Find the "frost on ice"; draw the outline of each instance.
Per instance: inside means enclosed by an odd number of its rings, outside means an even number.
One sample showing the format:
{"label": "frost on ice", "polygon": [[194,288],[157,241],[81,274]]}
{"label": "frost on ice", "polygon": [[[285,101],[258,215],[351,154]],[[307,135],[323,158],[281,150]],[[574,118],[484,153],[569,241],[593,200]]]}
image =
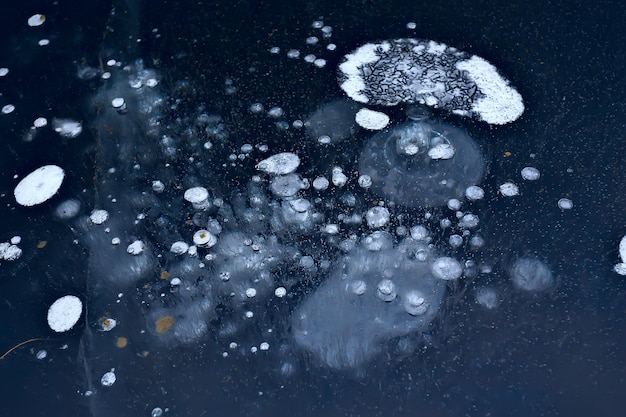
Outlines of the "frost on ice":
{"label": "frost on ice", "polygon": [[339,68],[338,78],[340,86],[349,97],[358,102],[376,105],[392,106],[401,103],[418,103],[447,110],[453,113],[476,118],[491,124],[502,125],[518,119],[524,111],[524,107],[521,95],[500,75],[495,67],[486,60],[436,42],[413,39],[397,39],[365,44],[346,56]]}

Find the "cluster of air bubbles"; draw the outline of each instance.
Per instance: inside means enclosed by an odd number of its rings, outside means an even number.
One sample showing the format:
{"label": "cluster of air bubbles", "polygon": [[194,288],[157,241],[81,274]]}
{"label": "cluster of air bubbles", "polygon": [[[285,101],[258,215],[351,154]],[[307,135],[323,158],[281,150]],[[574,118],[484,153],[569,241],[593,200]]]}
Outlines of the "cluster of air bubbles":
{"label": "cluster of air bubbles", "polygon": [[[314,31],[314,33],[304,39],[305,48],[312,49],[316,52],[304,53],[298,48],[293,48],[287,49],[286,54],[287,58],[297,60],[302,58],[304,62],[314,65],[315,67],[322,68],[326,66],[327,60],[315,54],[323,53],[323,47],[328,51],[333,51],[336,49],[336,45],[330,42],[333,31],[332,27],[324,24],[323,20],[317,20],[312,23],[311,27]],[[281,53],[281,47],[277,46],[271,46],[269,49],[270,54],[277,55]]]}
{"label": "cluster of air bubbles", "polygon": [[4,260],[9,261],[13,261],[20,258],[22,254],[22,249],[18,246],[21,241],[21,236],[14,236],[7,242],[0,242],[0,261]]}
{"label": "cluster of air bubbles", "polygon": [[[94,101],[102,111],[93,125],[106,152],[114,149],[114,157],[101,163],[101,200],[86,210],[76,197],[55,204],[55,217],[74,222],[80,239],[90,249],[90,278],[106,284],[108,310],[96,311],[95,327],[101,336],[133,331],[167,345],[192,344],[213,333],[222,345],[221,357],[270,354],[285,344],[307,352],[322,365],[338,370],[364,367],[385,349],[407,337],[431,331],[449,292],[479,282],[473,289],[476,302],[487,310],[496,309],[501,301],[498,287],[480,285],[480,274],[490,274],[492,266],[479,252],[487,244],[481,234],[481,217],[474,210],[487,192],[480,186],[486,167],[484,150],[466,130],[437,120],[419,106],[411,106],[401,122],[376,109],[364,108],[415,102],[500,125],[517,119],[524,111],[520,95],[487,61],[435,42],[402,39],[364,45],[345,57],[339,69],[339,84],[349,97],[322,102],[308,116],[286,123],[290,108],[280,103],[257,101],[243,104],[244,113],[266,117],[280,129],[309,141],[310,147],[286,141],[279,146],[253,142],[220,116],[201,109],[187,119],[179,114],[179,102],[173,98],[170,110],[178,116],[171,126],[159,117],[164,102],[157,74],[139,61],[127,66],[113,58],[105,62],[105,70],[81,66],[77,77],[84,79],[99,77],[105,86]],[[54,165],[47,165],[23,178],[15,189],[15,200],[24,207],[40,204],[55,196],[62,184],[66,171]],[[273,45],[268,52],[323,67],[327,64],[323,54],[335,50],[332,27],[317,19],[301,44],[285,50]],[[507,269],[514,287],[524,292],[540,293],[554,287],[554,277],[545,262],[526,256]],[[67,295],[51,305],[47,319],[54,332],[69,331],[79,322],[83,308],[80,298]],[[51,127],[65,139],[81,134],[83,123],[69,118],[52,118]],[[137,301],[143,324],[131,330],[126,304]],[[14,240],[0,244],[0,259],[9,259],[21,251]],[[104,387],[111,387],[118,377],[115,368],[97,376]],[[535,167],[521,169],[522,180],[535,181],[541,176]],[[502,195],[516,195],[520,190],[512,181],[500,185]],[[283,376],[294,373],[294,364],[286,360],[279,369]],[[232,79],[225,79],[226,94],[239,94]],[[118,337],[114,346],[125,347],[129,339]],[[46,118],[32,123],[35,129],[46,127]],[[151,415],[160,416],[165,411],[156,406]],[[350,148],[345,155],[335,149]]]}

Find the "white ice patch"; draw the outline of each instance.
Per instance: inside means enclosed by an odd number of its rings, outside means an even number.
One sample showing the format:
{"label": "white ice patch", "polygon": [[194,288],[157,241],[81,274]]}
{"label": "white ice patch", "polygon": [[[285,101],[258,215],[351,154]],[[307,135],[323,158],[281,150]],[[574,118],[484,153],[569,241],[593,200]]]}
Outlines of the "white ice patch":
{"label": "white ice patch", "polygon": [[380,130],[387,126],[390,122],[390,118],[384,113],[364,108],[358,111],[355,116],[355,121],[362,127],[369,130]]}
{"label": "white ice patch", "polygon": [[51,198],[57,193],[60,188],[65,176],[63,169],[55,165],[47,165],[41,167],[29,174],[20,181],[14,190],[14,195],[17,203],[23,206],[32,206],[40,204]]}
{"label": "white ice patch", "polygon": [[508,82],[500,75],[495,67],[487,61],[477,56],[472,56],[470,59],[456,63],[457,69],[467,72],[467,76],[477,85],[479,90],[484,96],[474,101],[472,109],[483,120],[488,123],[500,125],[508,123],[518,119],[524,111],[524,106],[522,98],[515,88],[511,87]]}
{"label": "white ice patch", "polygon": [[67,295],[56,300],[50,307],[48,311],[47,318],[48,325],[54,332],[65,332],[71,329],[79,320],[82,314],[82,302],[78,297],[71,295]]}
{"label": "white ice patch", "polygon": [[365,44],[352,53],[345,56],[345,61],[339,67],[340,71],[345,75],[346,79],[342,82],[341,87],[349,97],[358,102],[367,103],[369,100],[367,96],[362,93],[366,86],[360,68],[368,64],[377,62],[380,58],[378,51],[379,47],[384,51],[388,51],[391,45],[387,42],[383,42],[379,44]]}

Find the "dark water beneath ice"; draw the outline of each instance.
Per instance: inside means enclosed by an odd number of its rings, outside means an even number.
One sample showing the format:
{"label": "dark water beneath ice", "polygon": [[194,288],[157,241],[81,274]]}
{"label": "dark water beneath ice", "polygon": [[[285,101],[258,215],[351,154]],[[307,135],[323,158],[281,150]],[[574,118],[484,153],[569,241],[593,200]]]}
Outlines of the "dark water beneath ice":
{"label": "dark water beneath ice", "polygon": [[[0,105],[15,104],[16,112],[0,116],[2,146],[0,176],[0,242],[21,235],[24,254],[18,261],[0,263],[2,330],[1,351],[33,337],[51,337],[28,344],[0,360],[0,415],[41,415],[148,416],[154,407],[168,408],[164,415],[462,415],[617,415],[623,406],[625,281],[611,270],[617,259],[617,245],[624,232],[624,143],[623,9],[618,2],[596,2],[590,5],[472,2],[346,2],[201,4],[196,2],[130,3],[131,14],[112,19],[109,1],[97,6],[63,0],[54,5],[24,1],[1,15],[0,67],[10,68],[9,76],[0,79]],[[275,324],[275,336],[265,356],[229,350],[230,336],[223,330],[240,326],[247,303],[225,303],[210,312],[208,333],[190,344],[135,331],[146,328],[146,311],[139,302],[160,291],[138,285],[115,304],[116,286],[102,286],[101,274],[115,274],[116,254],[93,249],[109,250],[108,239],[89,241],[76,222],[59,222],[51,215],[57,202],[78,197],[85,213],[107,204],[107,194],[120,195],[110,227],[128,235],[148,233],[152,245],[168,233],[156,227],[133,226],[135,213],[127,207],[152,204],[133,200],[144,174],[133,176],[135,159],[116,160],[116,153],[130,142],[149,175],[161,173],[161,180],[180,181],[180,193],[199,179],[223,196],[247,186],[233,181],[256,174],[251,160],[208,175],[202,167],[174,158],[174,170],[163,168],[163,150],[147,140],[146,120],[131,112],[132,122],[116,123],[114,111],[93,108],[94,99],[102,90],[100,80],[79,80],[75,73],[81,65],[100,67],[99,58],[112,56],[128,64],[139,58],[161,74],[160,90],[182,100],[162,120],[182,138],[200,110],[223,117],[232,146],[216,146],[214,161],[224,161],[244,143],[266,143],[271,151],[289,149],[306,156],[300,170],[310,176],[358,156],[359,143],[345,141],[332,148],[321,147],[292,130],[276,135],[274,120],[248,112],[251,103],[283,107],[289,120],[306,117],[324,103],[343,96],[335,81],[335,68],[341,56],[366,42],[408,36],[437,40],[491,61],[516,87],[525,99],[526,112],[516,123],[496,128],[439,114],[433,116],[460,125],[479,141],[488,163],[482,185],[487,198],[470,206],[480,217],[480,234],[486,242],[480,256],[493,264],[493,272],[451,289],[431,332],[406,342],[408,350],[385,345],[383,354],[356,372],[341,372],[323,366],[289,338],[289,316],[300,299],[323,281],[320,274],[303,271],[311,285],[293,285],[294,272],[281,264],[274,265],[284,285],[292,287],[295,298],[283,302],[261,301],[254,308],[258,322]],[[58,196],[49,203],[28,209],[15,205],[12,192],[18,178],[47,162],[62,166],[68,175]],[[506,271],[521,256],[539,257],[549,265],[557,283],[548,292],[528,295],[511,285]],[[87,318],[68,334],[53,335],[45,323],[46,309],[56,298],[69,293],[80,295],[87,306]],[[333,28],[334,53],[318,51],[329,61],[322,69],[284,57],[287,49],[317,50],[304,44],[312,22],[321,18]],[[40,131],[30,143],[23,139],[35,117],[70,117],[84,122],[85,130],[77,139],[63,139],[50,129]],[[494,311],[477,306],[472,294],[478,284],[498,288],[502,301]],[[235,337],[247,349],[264,339],[263,326],[244,327]],[[120,327],[111,333],[99,332],[94,325],[106,310],[119,311]],[[159,197],[153,205],[166,213],[181,213],[187,208],[171,194]],[[520,185],[520,195],[511,199],[498,195],[498,185],[511,180]],[[538,182],[522,182],[518,172],[529,164],[542,172]],[[321,239],[318,253],[314,242],[304,242],[317,260],[334,257]],[[45,13],[48,19],[40,28],[29,28],[25,20],[34,13]],[[118,379],[112,387],[99,386],[99,377],[114,367]],[[266,242],[260,245],[275,257],[286,257],[290,251]],[[573,200],[573,210],[561,211],[556,202],[563,197]],[[119,177],[103,182],[110,164],[117,166]],[[122,350],[114,345],[117,336],[127,336],[131,344]],[[284,246],[301,236],[287,228]],[[446,233],[431,225],[438,243],[448,238]],[[225,79],[231,79],[238,92],[228,95]],[[270,46],[281,46],[279,57],[268,53]],[[48,352],[45,360],[34,357],[41,348]],[[50,46],[37,46],[40,38],[50,39]],[[404,27],[412,20],[418,25],[413,32]],[[339,209],[325,206],[327,217]],[[189,293],[187,303],[203,297]],[[432,209],[436,218],[448,209]],[[199,293],[213,287],[194,286]],[[402,109],[389,112],[401,118]]]}

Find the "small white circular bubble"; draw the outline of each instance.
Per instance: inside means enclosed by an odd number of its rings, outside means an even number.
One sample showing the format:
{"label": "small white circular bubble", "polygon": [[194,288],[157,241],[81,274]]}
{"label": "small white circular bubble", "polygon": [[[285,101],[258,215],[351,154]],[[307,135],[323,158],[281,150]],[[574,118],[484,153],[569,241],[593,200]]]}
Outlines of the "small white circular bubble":
{"label": "small white circular bubble", "polygon": [[36,353],[36,357],[38,360],[42,360],[46,358],[47,356],[47,351],[45,350],[40,350]]}
{"label": "small white circular bubble", "polygon": [[112,318],[104,318],[99,320],[100,330],[106,332],[110,331],[117,326],[117,320],[116,320]]}
{"label": "small white circular bubble", "polygon": [[259,345],[259,349],[263,351],[268,351],[270,346],[268,342],[263,342]]}
{"label": "small white circular bubble", "polygon": [[431,159],[436,160],[446,160],[450,159],[455,156],[455,151],[454,147],[450,144],[446,143],[441,143],[431,147],[428,151],[428,155]]}
{"label": "small white circular bubble", "polygon": [[557,204],[560,209],[563,210],[568,210],[573,208],[573,201],[567,198],[562,198],[560,199],[559,199]]}
{"label": "small white circular bubble", "polygon": [[274,293],[276,297],[281,298],[287,295],[287,290],[283,287],[279,287],[275,289]]}
{"label": "small white circular bubble", "polygon": [[319,144],[321,144],[326,145],[331,143],[331,140],[330,136],[326,135],[322,135],[317,138]]}
{"label": "small white circular bubble", "polygon": [[141,254],[145,249],[145,244],[141,240],[137,240],[133,242],[127,247],[127,253],[128,253],[135,256]]}
{"label": "small white circular bubble", "polygon": [[162,417],[163,415],[163,410],[159,407],[155,407],[151,412],[151,417]]}
{"label": "small white circular bubble", "polygon": [[507,182],[500,185],[499,189],[500,193],[504,196],[509,197],[515,196],[519,194],[519,187],[515,184],[511,182]]}
{"label": "small white circular bubble", "polygon": [[349,291],[356,295],[363,295],[367,289],[367,285],[364,281],[360,280],[356,280],[351,282],[347,285],[348,292]]}
{"label": "small white circular bubble", "polygon": [[516,287],[523,290],[531,292],[536,292],[545,290],[549,288],[553,285],[554,279],[553,275],[548,266],[543,262],[533,257],[523,257],[516,261],[511,268],[510,273],[510,277]]}
{"label": "small white circular bubble", "polygon": [[112,107],[116,109],[123,109],[121,108],[125,107],[125,102],[124,98],[118,97],[119,98],[114,98],[111,102]]}
{"label": "small white circular bubble", "polygon": [[314,179],[313,184],[313,188],[314,188],[319,191],[326,190],[330,184],[328,179],[324,177],[318,177]]}
{"label": "small white circular bubble", "polygon": [[251,113],[258,114],[262,112],[263,112],[264,108],[263,104],[259,103],[254,103],[250,105],[250,109],[249,107]]}
{"label": "small white circular bubble", "polygon": [[116,381],[116,375],[113,368],[111,371],[105,373],[101,378],[101,384],[106,387],[109,387],[113,385]]}
{"label": "small white circular bubble", "polygon": [[410,232],[411,237],[416,240],[419,241],[423,241],[428,239],[429,235],[428,229],[424,226],[423,225],[419,225],[417,226],[411,227]]}
{"label": "small white circular bubble", "polygon": [[29,17],[27,22],[29,26],[33,27],[40,26],[44,23],[46,19],[45,15],[41,14],[36,14]]}
{"label": "small white circular bubble", "polygon": [[245,292],[246,297],[250,298],[254,298],[255,297],[257,293],[256,289],[252,288],[247,288]]}
{"label": "small white circular bubble", "polygon": [[342,169],[338,167],[334,167],[332,171],[332,181],[335,186],[340,187],[344,186],[346,184],[348,177],[344,174]]}
{"label": "small white circular bubble", "polygon": [[200,210],[207,208],[210,206],[208,199],[209,194],[205,187],[193,187],[186,190],[183,197],[186,201],[190,202],[195,209]]}
{"label": "small white circular bubble", "polygon": [[214,246],[218,240],[216,236],[206,230],[198,230],[193,236],[193,241],[196,245],[209,248]]}
{"label": "small white circular bubble", "polygon": [[431,267],[431,271],[435,277],[444,280],[453,280],[457,279],[461,276],[463,272],[463,268],[461,264],[455,259],[450,257],[438,257],[433,263]]}
{"label": "small white circular bubble", "polygon": [[152,182],[152,190],[158,193],[162,192],[165,190],[165,186],[164,183],[158,180],[156,180]]}
{"label": "small white circular bubble", "polygon": [[372,180],[370,176],[368,175],[361,175],[360,177],[359,175],[358,182],[359,186],[365,189],[367,189],[371,187],[372,185]]}
{"label": "small white circular bubble", "polygon": [[102,224],[107,221],[109,217],[109,213],[105,210],[101,209],[98,209],[93,211],[90,215],[90,221],[94,224],[98,225]]}
{"label": "small white circular bubble", "polygon": [[471,201],[475,201],[478,200],[483,199],[485,194],[483,189],[481,187],[477,186],[474,185],[467,188],[465,192],[466,197]]}
{"label": "small white circular bubble", "polygon": [[406,24],[406,28],[411,30],[416,29],[417,25],[415,22],[409,22]]}
{"label": "small white circular bubble", "polygon": [[177,241],[172,244],[169,251],[177,255],[181,255],[187,252],[189,248],[189,245],[185,242],[181,241]]}
{"label": "small white circular bubble", "polygon": [[479,222],[480,221],[478,216],[474,214],[469,213],[464,215],[463,215],[459,222],[459,226],[462,228],[467,229],[475,228],[478,226]]}
{"label": "small white circular bubble", "polygon": [[47,165],[39,168],[29,174],[20,181],[14,190],[14,196],[18,204],[29,207],[43,203],[53,197],[59,190],[65,177],[65,173],[63,169],[55,165]]}
{"label": "small white circular bubble", "polygon": [[535,181],[539,179],[540,178],[540,174],[539,170],[533,167],[526,167],[521,170],[521,175],[524,180],[531,181]]}
{"label": "small white circular bubble", "polygon": [[390,214],[388,209],[384,207],[377,207],[369,208],[365,215],[366,221],[370,228],[379,228],[384,226],[388,223],[390,218]]}
{"label": "small white circular bubble", "polygon": [[476,302],[483,307],[488,309],[492,309],[496,308],[500,304],[500,300],[498,294],[494,288],[488,287],[481,287],[477,289],[475,294]]}
{"label": "small white circular bubble", "polygon": [[449,237],[449,243],[451,247],[456,248],[460,247],[463,243],[463,237],[457,234],[454,234]]}
{"label": "small white circular bubble", "polygon": [[291,59],[298,59],[300,56],[300,51],[295,49],[290,49],[287,53],[287,57]]}
{"label": "small white circular bubble", "polygon": [[43,117],[40,117],[34,120],[36,121],[33,122],[33,126],[37,128],[45,127],[48,123],[47,119]]}
{"label": "small white circular bubble", "polygon": [[8,75],[9,71],[9,69],[5,67],[1,67],[0,70],[0,77],[4,77],[4,76]]}
{"label": "small white circular bubble", "polygon": [[428,309],[430,304],[429,303],[421,292],[416,290],[411,290],[405,294],[404,299],[404,307],[406,312],[411,315],[416,316],[424,314]]}
{"label": "small white circular bubble", "polygon": [[389,302],[394,300],[397,296],[396,287],[394,283],[388,279],[386,279],[379,282],[377,286],[377,294],[378,298],[385,302]]}
{"label": "small white circular bubble", "polygon": [[52,304],[48,310],[47,319],[48,324],[51,329],[56,332],[65,332],[71,329],[79,320],[82,314],[82,301],[77,297],[72,295],[68,295],[58,299]]}
{"label": "small white circular bubble", "polygon": [[284,114],[283,108],[275,106],[277,107],[273,107],[268,110],[268,116],[269,116],[273,118],[279,118],[283,116]]}
{"label": "small white circular bubble", "polygon": [[461,207],[461,201],[455,198],[448,200],[447,205],[448,208],[452,210],[459,210]]}

